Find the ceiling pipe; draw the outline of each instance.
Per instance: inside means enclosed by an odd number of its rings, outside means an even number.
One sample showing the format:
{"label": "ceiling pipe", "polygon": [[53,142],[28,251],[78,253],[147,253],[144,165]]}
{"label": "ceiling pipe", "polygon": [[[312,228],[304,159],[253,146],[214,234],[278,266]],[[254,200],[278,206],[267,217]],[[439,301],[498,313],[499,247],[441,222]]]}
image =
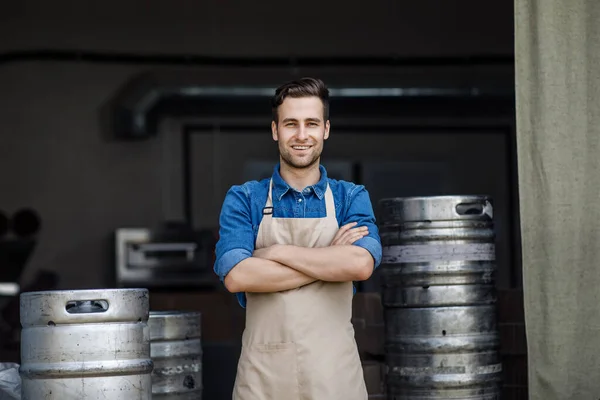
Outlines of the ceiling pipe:
{"label": "ceiling pipe", "polygon": [[[514,66],[514,55],[492,56],[485,55],[446,57],[401,57],[392,55],[375,57],[320,57],[316,56],[294,57],[219,57],[189,54],[141,54],[117,52],[103,52],[83,50],[34,49],[11,51],[0,53],[0,64],[32,61],[39,62],[55,62],[124,64],[219,68],[224,70],[232,67],[244,69],[275,68],[288,71],[288,76],[296,76],[301,68],[333,68],[337,70],[382,68],[391,71],[428,69],[429,73],[438,73],[447,69],[461,69],[465,71],[480,67],[502,68],[512,73]],[[109,106],[112,135],[124,140],[147,138],[156,134],[156,124],[151,121],[159,103],[204,100],[215,98],[263,98],[271,96],[275,88],[267,85],[257,86],[198,84],[192,81],[175,84],[160,83],[151,76],[146,75],[134,79],[122,88]],[[492,86],[475,82],[464,82],[464,76],[461,84],[415,84],[368,85],[360,87],[353,85],[330,85],[332,99],[404,99],[435,98],[440,99],[509,98],[514,96],[514,81],[505,80]]]}
{"label": "ceiling pipe", "polygon": [[[223,99],[254,99],[262,101],[271,97],[275,90],[275,86],[252,86],[202,85],[190,83],[162,84],[148,77],[142,77],[131,82],[120,92],[112,103],[111,110],[112,130],[116,137],[122,140],[145,139],[157,134],[157,113],[160,113],[159,104],[204,101]],[[479,85],[452,85],[426,86],[384,87],[378,86],[368,87],[344,87],[340,85],[329,85],[331,101],[350,100],[366,100],[405,101],[409,99],[440,99],[448,101],[470,99],[512,99],[514,95],[514,84]]]}

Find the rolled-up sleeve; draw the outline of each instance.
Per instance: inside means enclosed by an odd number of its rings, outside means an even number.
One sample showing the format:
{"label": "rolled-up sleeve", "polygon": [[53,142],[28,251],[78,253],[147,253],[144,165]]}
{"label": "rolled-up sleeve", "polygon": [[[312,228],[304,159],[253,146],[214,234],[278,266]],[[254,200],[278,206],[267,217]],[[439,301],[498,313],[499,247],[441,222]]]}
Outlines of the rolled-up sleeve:
{"label": "rolled-up sleeve", "polygon": [[222,207],[219,221],[220,225],[219,232],[219,239],[216,245],[214,270],[222,282],[229,272],[240,262],[247,258],[252,256],[254,249],[254,236],[250,210],[250,203],[249,198],[243,186],[233,186],[226,194]]}
{"label": "rolled-up sleeve", "polygon": [[382,257],[382,250],[381,241],[371,201],[368,192],[363,185],[355,185],[349,192],[346,216],[342,225],[352,222],[357,222],[357,226],[366,226],[369,231],[368,235],[360,239],[352,244],[364,248],[370,253],[374,260],[374,269],[380,265]]}

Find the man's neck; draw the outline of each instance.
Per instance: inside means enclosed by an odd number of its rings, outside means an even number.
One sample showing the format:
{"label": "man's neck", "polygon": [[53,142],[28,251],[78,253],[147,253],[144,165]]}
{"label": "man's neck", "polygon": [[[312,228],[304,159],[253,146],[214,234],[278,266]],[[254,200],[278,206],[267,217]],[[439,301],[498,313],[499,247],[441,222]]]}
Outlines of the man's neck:
{"label": "man's neck", "polygon": [[300,169],[291,167],[283,162],[281,162],[279,172],[283,180],[294,189],[300,191],[309,186],[314,185],[320,181],[320,175],[319,162],[316,163],[309,167]]}

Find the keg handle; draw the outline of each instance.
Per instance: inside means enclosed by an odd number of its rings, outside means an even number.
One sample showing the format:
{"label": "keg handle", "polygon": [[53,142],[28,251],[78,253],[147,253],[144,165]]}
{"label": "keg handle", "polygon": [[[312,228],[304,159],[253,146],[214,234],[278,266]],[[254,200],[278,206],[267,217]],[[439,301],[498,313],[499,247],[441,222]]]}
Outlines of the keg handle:
{"label": "keg handle", "polygon": [[471,202],[462,202],[455,205],[455,210],[458,215],[479,215],[488,214],[491,219],[492,215],[492,205],[486,200],[485,203]]}
{"label": "keg handle", "polygon": [[68,301],[65,306],[66,312],[70,314],[79,314],[98,313],[102,313],[108,311],[109,305],[108,301],[104,300],[76,300],[72,301]]}

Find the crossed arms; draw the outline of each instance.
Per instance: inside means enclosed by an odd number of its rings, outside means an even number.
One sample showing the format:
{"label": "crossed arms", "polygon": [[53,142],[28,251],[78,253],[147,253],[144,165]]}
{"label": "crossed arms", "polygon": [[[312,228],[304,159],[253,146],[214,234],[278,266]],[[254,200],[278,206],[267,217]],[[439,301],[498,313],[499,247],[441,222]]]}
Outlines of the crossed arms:
{"label": "crossed arms", "polygon": [[275,245],[267,248],[255,250],[252,257],[247,258],[238,263],[227,275],[224,280],[227,290],[233,293],[244,292],[274,292],[292,289],[311,283],[318,280],[335,282],[350,281],[360,281],[368,279],[373,274],[374,262],[369,250],[351,244],[368,234],[368,227],[355,227],[356,223],[351,223],[341,227],[329,246],[317,248],[307,248],[289,245]]}

